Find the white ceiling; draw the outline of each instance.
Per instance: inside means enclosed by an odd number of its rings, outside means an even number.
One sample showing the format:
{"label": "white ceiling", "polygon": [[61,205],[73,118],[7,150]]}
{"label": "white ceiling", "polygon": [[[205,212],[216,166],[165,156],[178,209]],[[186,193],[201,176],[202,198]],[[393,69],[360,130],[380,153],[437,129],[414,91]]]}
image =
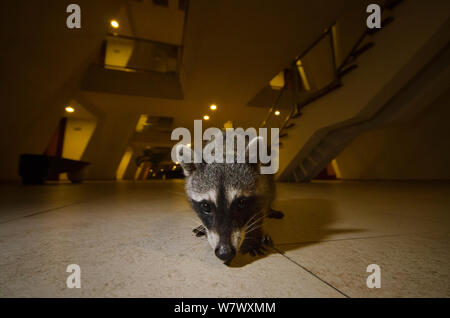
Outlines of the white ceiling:
{"label": "white ceiling", "polygon": [[[258,126],[264,117],[266,110],[245,106],[280,70],[289,65],[293,58],[303,50],[348,7],[358,5],[358,1],[336,1],[330,0],[318,2],[302,0],[280,1],[240,0],[196,0],[190,2],[184,38],[183,71],[182,79],[185,97],[184,101],[133,96],[118,95],[98,92],[82,92],[83,96],[106,111],[125,111],[161,116],[173,116],[175,126],[191,127],[194,119],[201,119],[204,114],[209,113],[211,118],[205,125],[222,127],[225,122],[229,120],[240,126]],[[141,30],[150,30],[152,22],[142,14],[146,10],[138,10],[140,14],[136,15],[133,10],[133,24],[139,25]],[[211,103],[218,104],[218,110],[213,113],[208,109]],[[169,27],[157,31],[166,35],[170,33]],[[148,33],[140,33],[148,38],[156,39]],[[130,1],[131,6],[137,6],[139,2]],[[148,15],[155,14],[149,9]]]}
{"label": "white ceiling", "polygon": [[2,48],[0,92],[3,99],[0,109],[1,118],[7,118],[0,127],[0,146],[10,151],[4,156],[0,174],[4,178],[16,178],[17,155],[24,152],[41,153],[59,120],[64,114],[64,106],[74,98],[94,115],[104,116],[110,113],[132,115],[147,114],[157,116],[173,116],[175,126],[191,127],[194,119],[199,119],[207,112],[211,103],[219,105],[208,124],[221,127],[225,121],[231,120],[238,126],[257,126],[264,118],[265,110],[246,106],[249,100],[253,97],[283,68],[341,14],[345,7],[359,5],[359,0],[336,1],[332,0],[317,1],[297,0],[194,0],[190,2],[184,35],[183,71],[182,78],[185,99],[181,101],[93,92],[80,92],[79,88],[83,73],[91,63],[98,60],[101,43],[110,30],[109,21],[119,15],[124,6],[131,5],[133,21],[136,35],[171,42],[179,44],[179,24],[173,24],[174,31],[152,25],[156,21],[146,17],[147,10],[133,10],[135,0],[76,0],[82,9],[82,29],[72,30],[66,27],[66,8],[73,0],[48,0],[34,1],[0,1],[1,42],[5,44]]}

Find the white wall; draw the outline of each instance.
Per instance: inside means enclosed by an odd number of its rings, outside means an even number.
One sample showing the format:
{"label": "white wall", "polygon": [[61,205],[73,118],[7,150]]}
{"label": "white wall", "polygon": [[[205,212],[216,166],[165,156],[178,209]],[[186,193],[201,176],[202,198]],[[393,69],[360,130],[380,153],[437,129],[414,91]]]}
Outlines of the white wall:
{"label": "white wall", "polygon": [[356,138],[336,159],[343,179],[361,179],[368,180],[372,179],[393,180],[450,180],[450,127],[449,123],[450,109],[448,102],[450,95],[450,91],[443,95],[423,112],[415,115],[412,119],[406,122],[395,123],[366,132]]}
{"label": "white wall", "polygon": [[302,150],[313,138],[318,131],[324,133],[345,122],[363,120],[372,116],[376,113],[446,46],[448,42],[448,23],[450,2],[436,2],[434,6],[419,0],[403,1],[394,11],[395,20],[374,36],[375,46],[357,59],[358,68],[352,72],[343,77],[341,87],[308,105],[302,110],[302,116],[294,120],[296,126],[290,129],[287,137],[282,140],[283,146],[280,150],[280,165],[278,180],[287,179],[299,162],[305,159],[307,152]]}
{"label": "white wall", "polygon": [[99,119],[95,133],[91,139],[82,158],[83,161],[87,161],[92,164],[87,167],[86,179],[97,180],[115,180],[117,176],[117,170],[121,160],[132,138],[139,116],[138,114],[130,113],[117,113],[113,112]]}
{"label": "white wall", "polygon": [[97,124],[95,120],[82,119],[72,118],[67,118],[66,127],[64,137],[63,149],[62,156],[64,158],[76,160],[81,160],[83,154],[89,141],[93,134],[95,130],[96,124]]}
{"label": "white wall", "polygon": [[82,28],[76,30],[68,29],[65,23],[67,14],[66,8],[70,1],[53,1],[49,0],[35,1],[11,0],[2,14],[2,22],[3,29],[0,33],[0,39],[3,44],[2,49],[0,80],[0,96],[2,96],[2,104],[0,108],[0,117],[2,121],[0,128],[0,146],[2,150],[2,163],[0,167],[0,180],[18,180],[18,160],[21,153],[42,154],[60,120],[65,114],[64,108],[79,88],[79,83],[86,67],[99,55],[101,42],[106,35],[108,18],[114,15],[124,1],[100,0],[96,1],[80,0],[75,2],[82,7]]}

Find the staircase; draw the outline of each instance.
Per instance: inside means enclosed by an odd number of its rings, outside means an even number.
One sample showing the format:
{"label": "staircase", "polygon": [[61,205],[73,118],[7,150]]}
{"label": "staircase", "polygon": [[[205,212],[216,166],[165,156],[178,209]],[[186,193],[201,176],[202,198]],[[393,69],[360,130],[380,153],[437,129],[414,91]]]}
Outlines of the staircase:
{"label": "staircase", "polygon": [[[425,107],[447,90],[450,79],[448,37],[450,28],[449,17],[450,8],[448,3],[437,3],[432,7],[421,1],[411,0],[399,3],[388,2],[383,11],[382,27],[379,32],[367,31],[358,38],[349,53],[336,68],[336,76],[326,85],[312,93],[306,94],[299,89],[289,90],[292,97],[292,106],[286,119],[280,124],[280,166],[276,180],[283,181],[308,182],[316,176],[355,138],[364,131],[394,120],[407,109]],[[339,32],[340,20],[336,25],[326,30],[335,47],[339,46],[339,42],[345,35]],[[274,111],[280,108],[275,102],[261,126],[273,127]],[[298,60],[302,60],[306,70],[305,53],[295,60],[292,67],[297,75],[293,82],[302,81],[298,70]],[[280,91],[280,96],[290,89],[285,88]],[[338,61],[333,50],[333,61]]]}

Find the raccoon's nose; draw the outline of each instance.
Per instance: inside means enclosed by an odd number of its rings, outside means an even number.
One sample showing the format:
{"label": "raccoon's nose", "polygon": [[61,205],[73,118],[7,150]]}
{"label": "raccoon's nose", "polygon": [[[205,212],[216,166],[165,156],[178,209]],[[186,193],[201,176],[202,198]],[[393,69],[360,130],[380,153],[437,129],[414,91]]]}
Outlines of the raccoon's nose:
{"label": "raccoon's nose", "polygon": [[225,245],[220,245],[215,249],[215,253],[217,257],[225,262],[230,260],[235,256],[236,252],[235,248],[231,247],[233,246]]}

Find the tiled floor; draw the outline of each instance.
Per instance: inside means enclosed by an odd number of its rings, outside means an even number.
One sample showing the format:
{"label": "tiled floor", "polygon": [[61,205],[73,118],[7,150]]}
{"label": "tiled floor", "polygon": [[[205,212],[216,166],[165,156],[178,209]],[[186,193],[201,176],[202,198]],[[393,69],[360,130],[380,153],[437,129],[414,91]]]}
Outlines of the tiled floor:
{"label": "tiled floor", "polygon": [[[182,181],[141,183],[121,182],[52,185],[33,187],[0,185],[0,297],[115,297],[411,297],[450,297],[450,183],[343,183],[279,184],[276,207],[285,212],[285,218],[281,220],[268,220],[266,227],[276,245],[269,255],[258,258],[238,256],[228,268],[218,260],[204,238],[195,238],[190,230],[199,223],[184,198]],[[68,264],[78,264],[81,268],[81,289],[66,289],[67,269]],[[378,264],[381,269],[381,289],[369,289],[366,285],[367,274],[366,269],[369,264]]]}

